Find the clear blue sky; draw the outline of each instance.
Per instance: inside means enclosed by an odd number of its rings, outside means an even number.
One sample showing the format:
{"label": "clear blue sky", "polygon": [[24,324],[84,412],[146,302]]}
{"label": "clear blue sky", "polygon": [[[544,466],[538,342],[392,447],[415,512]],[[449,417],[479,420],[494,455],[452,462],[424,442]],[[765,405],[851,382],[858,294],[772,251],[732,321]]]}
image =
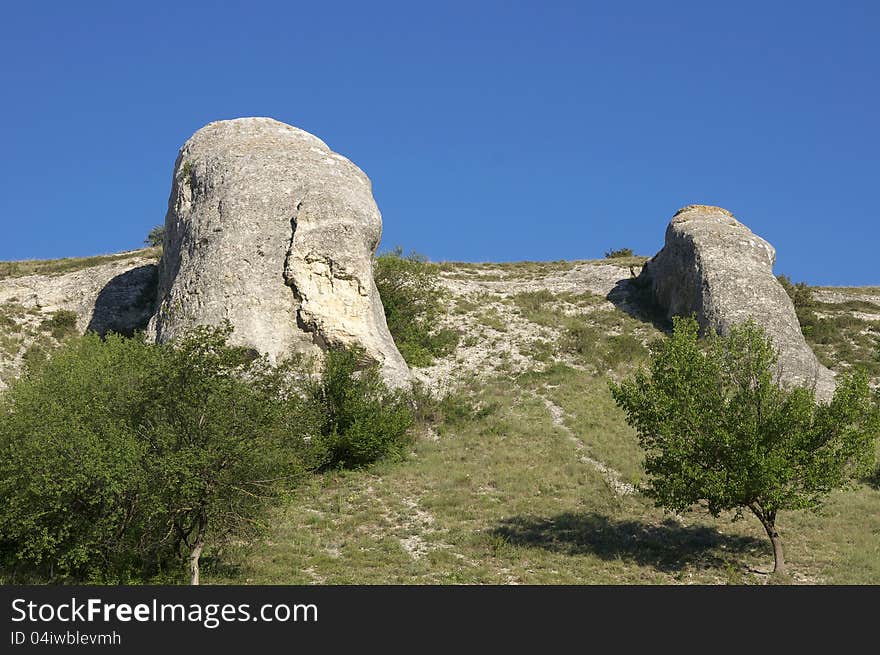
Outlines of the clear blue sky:
{"label": "clear blue sky", "polygon": [[779,250],[776,270],[815,284],[879,284],[880,210],[880,3],[874,2],[379,2],[13,2],[3,1],[0,28],[0,260],[97,254],[138,247],[150,227],[163,221],[177,148],[196,130],[209,121],[251,115],[272,117],[313,132],[368,173],[384,220],[383,249],[401,245],[440,260],[580,259],[601,257],[606,249],[626,246],[651,255],[661,246],[665,227],[676,208],[695,202],[726,207]]}

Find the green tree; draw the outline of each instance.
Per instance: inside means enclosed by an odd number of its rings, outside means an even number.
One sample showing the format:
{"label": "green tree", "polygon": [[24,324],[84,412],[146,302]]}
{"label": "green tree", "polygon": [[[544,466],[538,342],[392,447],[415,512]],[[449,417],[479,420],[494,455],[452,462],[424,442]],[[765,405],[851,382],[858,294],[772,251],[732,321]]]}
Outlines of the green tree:
{"label": "green tree", "polygon": [[777,356],[766,333],[752,321],[732,328],[728,337],[712,335],[703,343],[698,338],[698,326],[694,318],[676,318],[672,337],[653,344],[649,371],[643,370],[619,384],[611,383],[612,394],[634,428],[646,453],[645,469],[649,476],[646,491],[660,507],[681,512],[701,502],[714,517],[723,511],[734,511],[737,518],[747,509],[759,519],[773,546],[776,573],[785,571],[785,563],[781,539],[776,526],[778,511],[818,508],[829,493],[870,470],[874,459],[874,441],[878,428],[877,413],[864,375],[842,376],[830,404],[816,404],[813,391],[807,388],[782,389],[776,382]]}
{"label": "green tree", "polygon": [[165,230],[164,225],[158,225],[156,226],[152,227],[144,241],[144,245],[151,247],[158,247],[163,245],[164,234]]}
{"label": "green tree", "polygon": [[47,360],[35,365],[3,395],[0,422],[0,551],[6,569],[24,566],[46,577],[95,582],[116,582],[142,579],[188,559],[191,583],[199,583],[201,553],[207,545],[220,546],[231,535],[258,529],[267,500],[290,488],[307,467],[309,443],[319,424],[302,393],[295,362],[276,370],[250,351],[228,345],[229,327],[219,328],[196,328],[178,345],[155,345],[111,335],[104,342],[94,333],[70,340]]}
{"label": "green tree", "polygon": [[187,556],[192,584],[200,583],[200,559],[207,543],[221,544],[232,535],[240,535],[260,526],[259,519],[267,500],[292,487],[304,470],[306,445],[318,427],[292,383],[292,369],[275,370],[249,349],[230,346],[227,342],[232,330],[228,324],[221,328],[196,327],[175,347],[165,347],[163,358],[146,373],[148,387],[154,390],[149,414],[139,426],[140,436],[146,443],[143,467],[157,517],[155,543],[171,543],[173,550]]}
{"label": "green tree", "polygon": [[837,332],[835,326],[827,320],[820,319],[815,310],[816,305],[811,288],[804,282],[793,283],[787,275],[778,275],[777,279],[792,301],[801,329],[805,336],[813,340],[825,341],[832,332]]}
{"label": "green tree", "polygon": [[[121,582],[138,573],[131,556],[130,537],[141,529],[144,445],[132,427],[132,421],[119,419],[139,415],[146,394],[138,374],[146,358],[156,353],[142,343],[111,337],[104,344],[96,334],[70,340],[49,359],[33,360],[19,380],[0,396],[0,517],[0,554],[7,572],[23,568],[51,580],[70,579],[94,582]],[[132,368],[127,365],[133,360],[139,364]]]}
{"label": "green tree", "polygon": [[424,257],[415,253],[404,256],[401,247],[376,257],[374,277],[383,305],[388,328],[400,352],[409,365],[418,367],[430,365],[436,357],[452,351],[458,343],[459,334],[451,329],[438,327],[443,310],[443,302],[447,295],[439,281],[439,269]]}

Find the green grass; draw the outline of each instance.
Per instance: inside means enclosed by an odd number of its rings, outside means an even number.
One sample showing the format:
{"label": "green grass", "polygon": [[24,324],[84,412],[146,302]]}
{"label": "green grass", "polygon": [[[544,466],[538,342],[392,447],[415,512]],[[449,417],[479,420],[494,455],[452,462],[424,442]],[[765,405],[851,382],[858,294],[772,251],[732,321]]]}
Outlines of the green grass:
{"label": "green grass", "polygon": [[635,256],[590,260],[529,261],[511,262],[441,262],[435,264],[446,278],[465,280],[476,280],[487,282],[509,280],[539,280],[548,276],[566,272],[583,265],[613,265],[627,270],[631,267],[640,268],[649,260],[648,256]]}
{"label": "green grass", "polygon": [[0,262],[0,279],[20,277],[31,275],[58,275],[76,271],[103,264],[139,257],[158,259],[161,254],[161,248],[155,247],[124,253],[76,258],[67,258],[51,260],[28,260]]}
{"label": "green grass", "polygon": [[[805,338],[823,365],[837,372],[861,369],[876,381],[880,382],[880,320],[871,317],[880,315],[880,304],[864,299],[865,294],[876,293],[877,287],[850,288],[844,287],[821,287],[811,288],[804,283],[794,284],[785,276],[779,276],[780,281],[794,303],[796,314]],[[816,290],[825,290],[852,295],[852,299],[841,302],[822,302],[815,299]]]}
{"label": "green grass", "polygon": [[[262,537],[205,555],[204,582],[243,584],[509,584],[646,584],[706,583],[765,584],[773,563],[772,552],[759,524],[750,517],[735,522],[729,515],[714,519],[701,509],[679,517],[666,515],[641,494],[619,496],[599,470],[581,460],[585,454],[618,472],[622,481],[637,485],[644,482],[643,456],[634,433],[611,397],[608,384],[647,360],[645,344],[662,333],[649,322],[640,321],[595,295],[538,291],[509,297],[487,294],[456,298],[451,311],[475,315],[484,326],[506,333],[508,325],[491,303],[506,303],[524,319],[550,330],[525,342],[519,350],[544,365],[542,370],[515,375],[503,360],[497,377],[485,381],[459,380],[464,389],[431,409],[438,419],[434,437],[417,439],[405,462],[379,464],[362,471],[326,473],[308,480],[274,509]],[[778,521],[794,581],[880,585],[880,473],[851,490],[834,492],[820,514],[785,512]],[[851,311],[872,312],[873,303],[856,298],[844,304],[816,303],[820,328],[808,339],[821,358],[841,370],[853,365],[871,366],[871,348],[880,325],[853,317]],[[517,262],[497,264],[437,264],[448,276],[479,279],[541,278],[585,262]],[[28,311],[12,302],[0,307],[0,328],[8,334]],[[38,360],[54,345],[48,334],[40,334],[26,359]],[[594,264],[641,265],[645,258],[590,261]],[[3,352],[17,350],[19,339],[10,333],[0,343]],[[463,345],[492,347],[485,339],[467,333]],[[561,425],[554,423],[547,401],[560,410]],[[512,332],[494,336],[500,341],[514,338]],[[46,271],[67,272],[47,265]]]}
{"label": "green grass", "polygon": [[583,364],[595,366],[599,371],[615,369],[625,363],[638,364],[648,356],[644,341],[660,335],[659,331],[614,307],[601,307],[605,299],[593,293],[574,294],[568,293],[556,294],[543,290],[517,294],[511,297],[511,301],[525,319],[542,326],[552,328],[561,332],[556,348],[558,352],[576,356]]}
{"label": "green grass", "polygon": [[880,358],[877,353],[880,348],[880,320],[868,320],[854,316],[849,309],[837,309],[833,306],[826,308],[824,304],[820,311],[825,315],[819,318],[815,313],[798,313],[805,338],[824,365],[838,372],[858,368],[866,371],[869,376],[876,377],[880,376]]}
{"label": "green grass", "polygon": [[479,322],[483,325],[499,332],[505,332],[509,329],[507,325],[496,309],[490,307],[482,311],[478,314]]}
{"label": "green grass", "polygon": [[[609,395],[605,379],[566,367],[558,367],[546,373],[525,375],[512,385],[509,379],[492,381],[471,393],[481,412],[459,414],[436,441],[419,440],[405,463],[378,465],[367,471],[328,474],[313,480],[275,510],[266,537],[225,554],[227,567],[207,573],[208,582],[268,584],[379,584],[383,583],[550,584],[583,584],[766,583],[772,563],[772,552],[756,520],[714,519],[699,510],[677,518],[665,514],[640,495],[617,496],[597,471],[578,460],[578,452],[566,431],[553,425],[540,393],[564,409],[566,426],[586,445],[590,455],[618,468],[625,479],[639,477],[641,457],[633,435]],[[796,582],[879,583],[880,492],[864,483],[851,491],[834,493],[823,514],[786,513],[779,518],[788,559]]]}

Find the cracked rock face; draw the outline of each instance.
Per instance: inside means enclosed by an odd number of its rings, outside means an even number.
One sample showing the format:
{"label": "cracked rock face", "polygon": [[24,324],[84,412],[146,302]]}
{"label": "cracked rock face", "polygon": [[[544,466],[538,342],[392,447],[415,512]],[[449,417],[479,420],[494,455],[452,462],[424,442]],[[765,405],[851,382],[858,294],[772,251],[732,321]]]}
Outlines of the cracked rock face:
{"label": "cracked rock face", "polygon": [[803,337],[792,302],[774,275],[775,249],[765,240],[757,236],[725,209],[702,205],[690,205],[678,211],[667,228],[665,244],[662,250],[648,262],[641,275],[641,283],[650,283],[655,301],[666,310],[668,316],[695,314],[702,328],[727,334],[731,325],[743,322],[751,317],[766,330],[778,350],[781,379],[786,385],[815,385],[817,400],[829,401],[835,388],[833,373],[821,365]]}
{"label": "cracked rock face", "polygon": [[373,280],[373,257],[381,235],[381,216],[373,198],[369,179],[359,168],[310,133],[268,118],[245,118],[211,123],[198,131],[183,145],[177,158],[165,226],[164,252],[159,266],[158,307],[148,333],[161,343],[180,336],[196,324],[216,325],[226,319],[235,327],[230,341],[264,352],[275,362],[295,353],[317,355],[331,347],[361,345],[370,358],[380,363],[384,379],[393,386],[404,386],[410,374],[388,331],[382,304]]}

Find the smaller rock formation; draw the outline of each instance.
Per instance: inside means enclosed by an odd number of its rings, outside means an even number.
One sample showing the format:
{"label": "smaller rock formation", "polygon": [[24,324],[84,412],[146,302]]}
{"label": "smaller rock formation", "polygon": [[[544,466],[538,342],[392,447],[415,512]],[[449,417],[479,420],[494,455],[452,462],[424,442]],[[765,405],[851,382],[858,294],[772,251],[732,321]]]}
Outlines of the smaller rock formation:
{"label": "smaller rock formation", "polygon": [[96,264],[63,273],[46,273],[0,279],[0,303],[4,310],[6,321],[0,323],[0,336],[6,340],[6,346],[0,353],[0,391],[20,374],[24,366],[24,357],[30,347],[46,338],[45,321],[62,309],[77,314],[76,329],[78,333],[93,331],[103,336],[109,332],[132,335],[145,329],[152,313],[156,292],[157,266],[151,250],[140,250],[116,255],[95,257]]}
{"label": "smaller rock formation", "polygon": [[833,373],[821,365],[803,337],[792,301],[774,275],[775,250],[768,242],[754,234],[724,208],[702,205],[689,205],[676,213],[669,224],[663,249],[651,259],[641,273],[638,281],[639,285],[650,285],[655,302],[666,311],[668,317],[695,314],[702,328],[727,335],[731,325],[744,322],[751,317],[767,331],[779,353],[780,378],[785,384],[815,386],[817,399],[828,402],[835,388]]}

